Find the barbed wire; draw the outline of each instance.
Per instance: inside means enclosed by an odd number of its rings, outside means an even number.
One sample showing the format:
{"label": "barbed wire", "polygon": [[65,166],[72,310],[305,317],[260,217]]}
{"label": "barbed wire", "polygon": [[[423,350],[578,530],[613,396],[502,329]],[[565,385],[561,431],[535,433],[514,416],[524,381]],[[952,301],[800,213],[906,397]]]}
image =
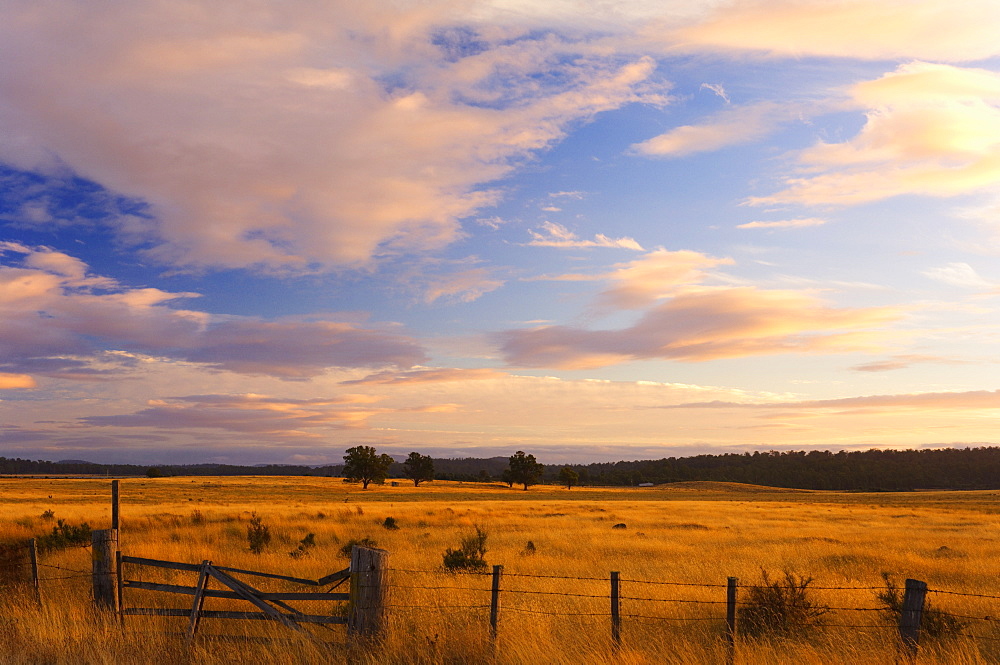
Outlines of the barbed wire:
{"label": "barbed wire", "polygon": [[432,590],[459,590],[481,592],[488,592],[491,590],[487,588],[458,587],[452,586],[431,586],[409,585],[392,584],[392,588]]}
{"label": "barbed wire", "polygon": [[935,589],[927,589],[927,593],[971,597],[1000,600],[1000,596],[999,596],[961,592],[947,591]]}

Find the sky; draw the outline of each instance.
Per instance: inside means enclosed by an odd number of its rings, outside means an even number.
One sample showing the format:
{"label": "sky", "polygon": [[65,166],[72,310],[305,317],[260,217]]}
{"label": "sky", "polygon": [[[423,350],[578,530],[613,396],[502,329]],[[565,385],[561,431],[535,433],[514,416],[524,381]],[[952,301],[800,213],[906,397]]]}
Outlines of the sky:
{"label": "sky", "polygon": [[1000,326],[1000,5],[993,0],[432,0],[354,1],[6,0],[0,22],[0,457],[134,463],[337,464],[348,447],[365,444],[396,456],[487,457],[526,451],[551,464],[767,450],[910,448],[998,444]]}

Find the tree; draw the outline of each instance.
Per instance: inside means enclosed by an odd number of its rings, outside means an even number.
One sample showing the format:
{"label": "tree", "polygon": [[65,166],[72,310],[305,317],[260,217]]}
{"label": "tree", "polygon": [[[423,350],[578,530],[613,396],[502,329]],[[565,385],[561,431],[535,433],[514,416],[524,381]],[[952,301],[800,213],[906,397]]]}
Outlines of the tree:
{"label": "tree", "polygon": [[536,484],[540,478],[544,470],[544,465],[537,462],[534,456],[530,454],[526,454],[522,451],[517,451],[514,455],[509,458],[510,479],[515,483],[522,484],[526,491],[530,485]]}
{"label": "tree", "polygon": [[571,489],[579,480],[579,474],[574,470],[569,467],[563,467],[558,474],[558,478],[561,483],[566,485],[567,489]]}
{"label": "tree", "polygon": [[512,488],[515,481],[512,474],[511,470],[509,469],[504,469],[501,475],[501,480],[508,485],[509,488]]}
{"label": "tree", "polygon": [[393,460],[388,454],[377,454],[375,448],[370,446],[358,446],[347,449],[344,459],[345,463],[343,471],[346,478],[352,482],[361,482],[365,490],[371,482],[382,484],[388,476],[388,472]]}
{"label": "tree", "polygon": [[420,482],[433,480],[434,476],[434,467],[432,458],[426,455],[422,455],[417,452],[411,452],[408,457],[403,463],[403,472],[405,476],[413,481],[415,488],[419,486]]}

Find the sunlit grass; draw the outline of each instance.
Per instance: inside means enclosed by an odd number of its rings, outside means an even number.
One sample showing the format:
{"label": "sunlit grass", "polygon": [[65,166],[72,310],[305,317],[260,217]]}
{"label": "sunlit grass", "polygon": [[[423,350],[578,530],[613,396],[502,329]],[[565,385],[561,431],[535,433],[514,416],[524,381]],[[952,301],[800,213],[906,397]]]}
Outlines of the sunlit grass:
{"label": "sunlit grass", "polygon": [[[352,662],[433,663],[493,662],[488,630],[489,576],[448,574],[441,570],[442,554],[479,526],[488,533],[486,561],[504,566],[497,659],[500,663],[709,663],[723,660],[724,583],[732,575],[748,585],[759,580],[762,569],[779,574],[786,570],[813,578],[816,587],[881,587],[883,573],[925,580],[931,588],[1000,596],[997,492],[845,493],[787,491],[722,484],[692,483],[652,489],[532,487],[528,492],[503,486],[437,482],[416,488],[407,483],[362,489],[329,478],[143,478],[122,480],[121,548],[126,555],[195,563],[208,559],[217,564],[316,579],[347,566],[339,550],[352,539],[371,538],[390,553],[393,585],[388,639],[379,653],[352,652]],[[321,662],[332,657],[314,642],[259,622],[204,621],[204,633],[273,635],[292,642],[283,646],[218,644],[203,639],[190,652],[175,635],[186,627],[183,619],[129,618],[124,631],[91,611],[88,595],[89,550],[76,548],[43,556],[43,585],[44,607],[38,610],[29,596],[6,595],[0,603],[0,663]],[[110,519],[110,483],[105,479],[0,479],[0,540],[29,538],[49,531],[55,518],[107,529]],[[886,620],[871,613],[838,613],[829,623],[886,626],[882,629],[824,628],[801,640],[742,642],[739,663],[895,663],[895,634]],[[995,642],[953,638],[924,642],[921,663],[994,663],[1000,655]],[[609,637],[609,572],[622,576],[623,649],[615,654]],[[931,602],[953,613],[981,617],[998,613],[993,600],[936,594]],[[876,607],[875,590],[816,590],[816,601],[832,607]],[[128,589],[127,605],[187,607],[190,599]],[[258,514],[273,536],[262,555],[249,552],[246,527],[252,514]],[[194,585],[194,573],[143,568],[127,571],[148,581]],[[317,639],[344,645],[344,627],[310,630]],[[1000,639],[991,621],[969,625],[968,633]],[[310,532],[317,544],[303,557],[289,556]],[[205,609],[237,608],[233,601],[210,599]],[[329,604],[302,607],[310,613],[336,613]],[[288,583],[256,581],[262,588],[292,590]],[[383,529],[385,518],[394,517],[400,529]],[[662,586],[643,582],[678,582],[702,586]],[[684,599],[703,603],[665,603],[662,599]]]}

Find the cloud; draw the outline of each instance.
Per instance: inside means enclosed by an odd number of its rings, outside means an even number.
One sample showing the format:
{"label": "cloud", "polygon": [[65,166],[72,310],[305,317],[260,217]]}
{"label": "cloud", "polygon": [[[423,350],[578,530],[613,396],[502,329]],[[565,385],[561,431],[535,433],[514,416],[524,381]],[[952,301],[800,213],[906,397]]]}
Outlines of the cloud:
{"label": "cloud", "polygon": [[626,249],[637,251],[643,251],[643,247],[631,237],[611,238],[603,234],[596,234],[594,240],[582,240],[574,233],[564,226],[557,223],[545,221],[542,225],[542,232],[528,230],[532,240],[525,245],[532,246],[576,249],[581,248],[592,248],[596,247]]}
{"label": "cloud", "polygon": [[343,385],[416,385],[432,383],[496,379],[504,377],[505,373],[489,368],[466,369],[454,368],[417,368],[407,371],[385,371],[372,374],[361,379],[344,381]]}
{"label": "cloud", "polygon": [[110,223],[131,241],[151,245],[146,256],[182,268],[251,268],[280,272],[308,272],[362,266],[376,258],[437,249],[461,237],[459,220],[497,201],[501,193],[488,187],[593,115],[634,102],[665,103],[666,97],[649,83],[656,66],[651,58],[610,53],[598,43],[511,20],[494,25],[471,23],[479,8],[444,2],[369,5],[347,2],[317,4],[298,0],[258,11],[236,12],[214,5],[192,9],[164,0],[139,5],[62,7],[45,4],[17,4],[7,9],[0,31],[0,159],[21,170],[49,173],[68,169],[103,186],[113,198],[120,194],[145,202],[144,215],[125,218],[109,207]]}
{"label": "cloud", "polygon": [[705,89],[709,90],[722,99],[727,104],[731,104],[731,99],[721,84],[701,83],[700,89]]}
{"label": "cloud", "polygon": [[770,229],[779,228],[800,228],[824,225],[828,223],[828,220],[813,217],[811,218],[799,218],[783,220],[763,221],[755,221],[739,225],[735,228],[744,229],[766,228]]}
{"label": "cloud", "polygon": [[936,356],[912,354],[906,355],[898,355],[884,360],[867,363],[851,367],[852,370],[863,372],[875,372],[892,371],[907,368],[916,364],[926,363],[949,364],[966,364],[966,361],[962,361]]}
{"label": "cloud", "polygon": [[979,390],[975,391],[935,392],[863,396],[822,400],[802,400],[798,401],[755,403],[750,402],[730,403],[721,401],[672,405],[663,408],[692,408],[789,409],[799,409],[817,411],[833,411],[847,416],[865,410],[879,411],[894,410],[906,411],[927,409],[968,410],[991,410],[1000,409],[1000,390],[994,391]]}
{"label": "cloud", "polygon": [[654,157],[680,157],[701,152],[715,151],[726,147],[753,142],[767,136],[782,124],[797,118],[797,114],[793,114],[790,107],[772,102],[764,102],[754,105],[731,107],[714,115],[702,124],[679,126],[665,133],[632,146],[632,153]]}
{"label": "cloud", "polygon": [[987,280],[979,275],[968,263],[956,262],[923,271],[923,275],[931,279],[950,285],[973,290],[996,290],[998,285]]}
{"label": "cloud", "polygon": [[[88,272],[87,266],[73,257],[45,248],[35,249],[7,244],[0,251],[25,254],[19,264],[0,265],[0,357],[2,370],[29,372],[59,378],[98,380],[109,370],[96,367],[104,350],[117,349],[199,363],[211,368],[249,374],[265,374],[292,379],[318,375],[331,367],[372,367],[390,365],[408,367],[425,360],[421,347],[406,336],[350,323],[331,321],[270,321],[247,317],[227,317],[174,306],[178,300],[198,297],[196,293],[172,293],[152,288],[131,289]],[[122,367],[121,360],[104,356],[113,366]]]}
{"label": "cloud", "polygon": [[835,353],[876,348],[884,326],[901,318],[902,312],[892,308],[832,308],[812,296],[800,292],[741,288],[702,288],[680,293],[647,311],[636,324],[621,330],[589,330],[564,326],[543,326],[532,329],[507,331],[498,335],[505,359],[513,366],[583,369],[652,358],[697,362],[728,358],[789,353]]}
{"label": "cloud", "polygon": [[744,58],[748,51],[774,57],[826,56],[880,60],[919,58],[950,62],[981,60],[1000,54],[1000,49],[993,28],[1000,20],[1000,8],[991,0],[965,0],[959,3],[943,3],[938,0],[779,0],[770,2],[723,2],[708,16],[698,17],[675,31],[652,22],[646,33],[651,40],[661,40],[675,49],[690,51],[729,52]]}
{"label": "cloud", "polygon": [[731,265],[733,261],[727,258],[717,258],[689,250],[672,251],[658,248],[631,262],[615,264],[612,270],[593,274],[572,273],[538,278],[559,281],[607,281],[612,283],[598,295],[599,307],[614,309],[638,309],[676,293],[683,287],[701,283],[708,275],[707,270],[720,265]]}
{"label": "cloud", "polygon": [[36,385],[35,381],[30,375],[20,374],[0,373],[0,390],[34,388]]}
{"label": "cloud", "polygon": [[104,427],[144,427],[158,429],[217,429],[233,432],[267,435],[283,438],[320,437],[313,429],[355,428],[364,426],[368,419],[382,410],[370,406],[377,399],[368,396],[358,395],[302,400],[290,400],[252,394],[242,395],[199,395],[151,401],[149,407],[133,414],[90,416],[80,419],[85,424]]}
{"label": "cloud", "polygon": [[419,279],[423,284],[424,302],[431,303],[441,300],[460,302],[472,302],[485,294],[493,291],[503,286],[505,282],[501,279],[497,279],[489,269],[478,267],[440,275],[426,275]]}
{"label": "cloud", "polygon": [[980,69],[965,69],[947,65],[915,62],[906,64],[876,80],[859,83],[850,91],[852,103],[867,110],[866,122],[857,135],[843,143],[820,143],[799,153],[800,173],[786,179],[785,188],[772,195],[751,198],[747,202],[753,205],[795,204],[816,205],[855,205],[907,194],[947,197],[987,190],[1000,184],[1000,74]]}

